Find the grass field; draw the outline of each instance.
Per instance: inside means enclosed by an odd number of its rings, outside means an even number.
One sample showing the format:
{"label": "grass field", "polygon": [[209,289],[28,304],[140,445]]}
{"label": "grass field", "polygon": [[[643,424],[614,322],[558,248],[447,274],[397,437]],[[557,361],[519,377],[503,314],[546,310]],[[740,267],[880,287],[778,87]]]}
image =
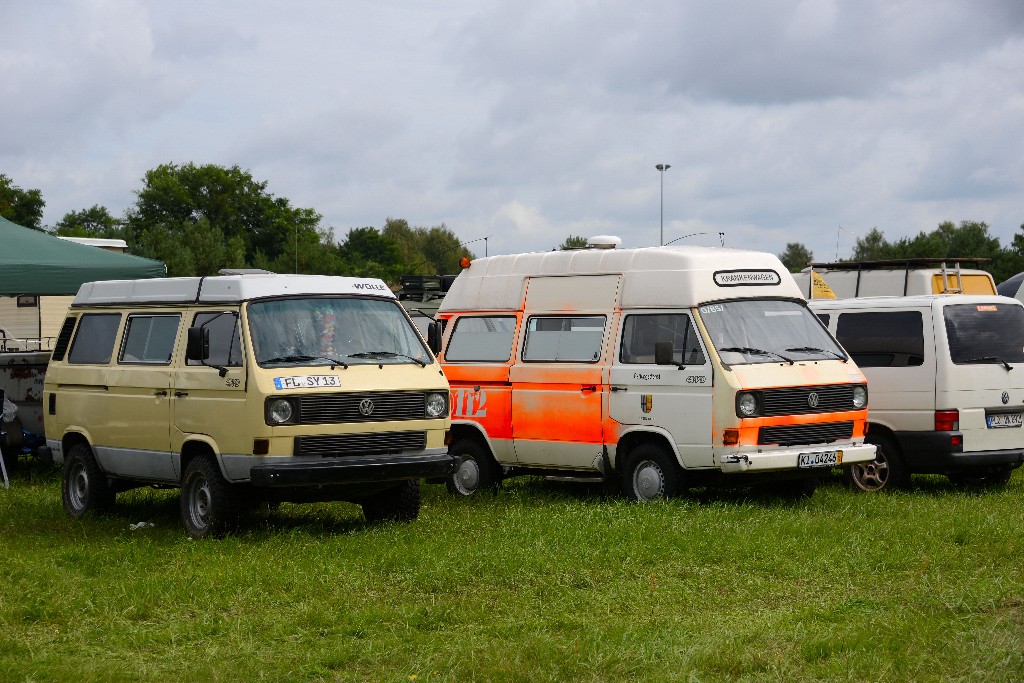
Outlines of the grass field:
{"label": "grass field", "polygon": [[[141,490],[120,495],[115,514],[73,522],[63,512],[56,472],[20,472],[8,491],[0,490],[0,629],[0,681],[212,680],[221,681],[1011,681],[1024,679],[1024,477],[1017,471],[1006,490],[964,493],[938,477],[917,478],[912,490],[888,495],[857,495],[831,482],[809,500],[796,502],[747,491],[701,491],[667,502],[642,507],[588,488],[529,479],[507,481],[501,493],[468,501],[448,498],[442,486],[425,486],[422,516],[412,524],[364,525],[359,508],[348,504],[286,505],[246,521],[239,532],[222,540],[189,541],[179,525],[176,491]],[[132,530],[140,520],[155,525]]]}

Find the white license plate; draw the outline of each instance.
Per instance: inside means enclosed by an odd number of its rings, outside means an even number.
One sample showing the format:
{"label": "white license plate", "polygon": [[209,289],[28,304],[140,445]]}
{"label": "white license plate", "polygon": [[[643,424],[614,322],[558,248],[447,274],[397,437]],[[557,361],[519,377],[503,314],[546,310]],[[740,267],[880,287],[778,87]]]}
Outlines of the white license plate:
{"label": "white license plate", "polygon": [[998,413],[994,414],[990,414],[986,416],[988,428],[1020,427],[1024,424],[1024,420],[1021,413]]}
{"label": "white license plate", "polygon": [[340,381],[338,375],[306,375],[304,376],[276,377],[274,380],[275,388],[279,390],[286,389],[315,388],[326,387],[340,387]]}
{"label": "white license plate", "polygon": [[797,464],[799,468],[835,467],[842,463],[843,452],[840,450],[834,451],[808,453],[799,453]]}

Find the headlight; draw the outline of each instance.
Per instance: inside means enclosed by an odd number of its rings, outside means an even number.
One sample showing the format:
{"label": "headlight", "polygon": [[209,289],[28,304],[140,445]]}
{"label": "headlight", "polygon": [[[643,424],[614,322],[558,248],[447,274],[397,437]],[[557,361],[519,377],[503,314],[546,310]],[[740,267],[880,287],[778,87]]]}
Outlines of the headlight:
{"label": "headlight", "polygon": [[293,407],[290,401],[286,399],[273,399],[268,404],[266,413],[268,424],[281,424],[288,423],[291,419],[293,415]]}
{"label": "headlight", "polygon": [[755,394],[748,392],[742,392],[737,397],[737,412],[739,417],[751,417],[757,414],[758,410],[758,400]]}
{"label": "headlight", "polygon": [[855,409],[861,409],[865,407],[867,403],[867,392],[866,387],[857,385],[853,389],[853,405]]}
{"label": "headlight", "polygon": [[447,393],[431,393],[426,396],[425,410],[427,418],[438,418],[447,414],[448,410],[448,398]]}

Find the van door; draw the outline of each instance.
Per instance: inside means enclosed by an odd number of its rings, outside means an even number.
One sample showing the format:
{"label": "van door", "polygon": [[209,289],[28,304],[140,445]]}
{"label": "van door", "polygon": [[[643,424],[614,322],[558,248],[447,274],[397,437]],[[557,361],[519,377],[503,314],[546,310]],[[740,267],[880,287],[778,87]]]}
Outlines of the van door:
{"label": "van door", "polygon": [[205,363],[184,359],[176,377],[173,394],[173,423],[172,444],[175,453],[174,464],[177,478],[180,479],[180,450],[187,439],[197,436],[206,436],[221,455],[253,455],[252,431],[246,428],[246,373],[242,350],[238,312],[234,310],[210,311],[189,311],[191,327],[205,326],[210,332],[210,354]]}
{"label": "van door", "polygon": [[601,457],[603,450],[602,406],[604,393],[604,366],[601,362],[603,343],[609,315],[562,314],[528,316],[524,324],[524,338],[520,360],[509,370],[512,387],[512,424],[515,455],[519,464],[572,469],[588,469]]}
{"label": "van door", "polygon": [[104,470],[113,475],[159,481],[175,481],[170,454],[171,385],[173,372],[172,361],[181,315],[176,313],[133,313],[128,315],[116,365],[112,370],[107,395],[109,410],[105,433],[116,436],[112,441],[97,437],[96,449]]}
{"label": "van door", "polygon": [[[624,314],[621,339],[615,361],[610,370],[609,415],[614,421],[627,426],[638,425],[665,429],[671,434],[684,464],[688,467],[713,466],[712,451],[713,434],[712,403],[713,372],[708,355],[688,313],[677,311]],[[663,356],[659,365],[657,356],[659,345]]]}

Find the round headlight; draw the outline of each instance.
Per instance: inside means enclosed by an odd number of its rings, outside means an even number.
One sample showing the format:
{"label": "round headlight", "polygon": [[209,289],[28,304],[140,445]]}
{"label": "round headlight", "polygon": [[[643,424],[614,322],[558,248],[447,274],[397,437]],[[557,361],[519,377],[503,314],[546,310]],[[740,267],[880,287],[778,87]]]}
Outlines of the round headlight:
{"label": "round headlight", "polygon": [[285,399],[277,399],[270,403],[268,414],[270,419],[273,423],[282,424],[287,422],[292,418],[293,410],[291,403]]}
{"label": "round headlight", "polygon": [[855,386],[853,389],[853,405],[855,409],[860,409],[865,407],[867,403],[867,391],[865,387],[861,386]]}
{"label": "round headlight", "polygon": [[426,400],[426,414],[428,418],[436,418],[444,416],[448,410],[447,394],[432,393],[427,395]]}
{"label": "round headlight", "polygon": [[757,399],[752,393],[744,393],[739,396],[737,405],[740,415],[744,417],[750,417],[756,414],[757,410]]}

